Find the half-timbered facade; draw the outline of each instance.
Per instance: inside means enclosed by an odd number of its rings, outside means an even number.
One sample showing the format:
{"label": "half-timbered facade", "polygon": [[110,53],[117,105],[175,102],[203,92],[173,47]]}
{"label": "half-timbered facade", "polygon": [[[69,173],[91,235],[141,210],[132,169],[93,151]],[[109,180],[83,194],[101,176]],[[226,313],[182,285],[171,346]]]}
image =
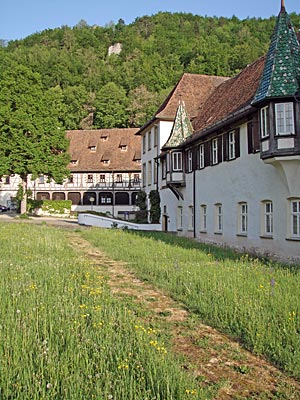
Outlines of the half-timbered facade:
{"label": "half-timbered facade", "polygon": [[283,2],[277,19],[268,54],[248,66],[233,78],[225,81],[215,88],[200,107],[197,117],[192,120],[192,129],[187,120],[188,111],[183,102],[188,96],[179,103],[175,120],[169,136],[162,148],[159,158],[160,179],[158,185],[161,196],[161,205],[164,212],[162,219],[163,228],[176,232],[181,235],[190,236],[205,242],[231,246],[251,252],[274,255],[286,259],[300,259],[300,53],[298,40]]}
{"label": "half-timbered facade", "polygon": [[[70,174],[63,184],[57,184],[53,181],[48,182],[46,177],[42,176],[35,180],[28,182],[28,188],[32,193],[33,198],[39,200],[47,199],[56,200],[72,200],[72,209],[77,211],[88,210],[107,212],[114,216],[129,218],[130,213],[136,209],[136,198],[141,186],[141,161],[140,138],[134,135],[138,129],[129,129],[122,129],[78,130],[66,132],[70,142],[69,150],[71,158],[69,166]],[[10,204],[16,195],[20,181],[18,175],[2,177],[0,184],[0,204]]]}

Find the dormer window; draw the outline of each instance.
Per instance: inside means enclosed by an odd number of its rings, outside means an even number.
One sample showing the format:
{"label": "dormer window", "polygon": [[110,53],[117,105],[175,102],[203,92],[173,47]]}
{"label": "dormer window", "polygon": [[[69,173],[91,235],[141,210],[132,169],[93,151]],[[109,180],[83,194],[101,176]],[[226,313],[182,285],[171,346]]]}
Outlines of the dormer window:
{"label": "dormer window", "polygon": [[101,137],[101,141],[106,141],[108,138],[108,136],[106,135],[102,135]]}
{"label": "dormer window", "polygon": [[77,165],[78,164],[78,160],[76,159],[72,159],[71,162],[72,165]]}
{"label": "dormer window", "polygon": [[108,165],[110,162],[110,160],[103,160],[101,161],[104,165]]}
{"label": "dormer window", "polygon": [[122,151],[127,151],[127,145],[120,145],[121,152]]}
{"label": "dormer window", "polygon": [[89,146],[89,150],[92,152],[95,152],[96,150],[96,146]]}
{"label": "dormer window", "polygon": [[276,129],[276,135],[290,135],[295,133],[293,104],[292,102],[289,102],[285,103],[279,103],[275,104],[275,109]]}

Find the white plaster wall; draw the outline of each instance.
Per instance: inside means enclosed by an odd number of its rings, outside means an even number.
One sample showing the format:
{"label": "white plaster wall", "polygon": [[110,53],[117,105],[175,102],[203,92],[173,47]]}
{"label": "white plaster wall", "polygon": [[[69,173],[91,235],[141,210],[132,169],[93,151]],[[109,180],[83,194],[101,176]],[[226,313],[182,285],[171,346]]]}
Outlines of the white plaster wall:
{"label": "white plaster wall", "polygon": [[[260,154],[248,154],[247,143],[247,133],[246,124],[240,127],[240,144],[241,154],[238,159],[223,163],[196,171],[196,202],[195,206],[196,220],[196,235],[200,240],[222,244],[263,253],[276,254],[285,259],[290,258],[300,259],[300,241],[294,241],[286,240],[287,235],[288,203],[289,191],[285,181],[279,171],[274,166],[265,164],[260,158]],[[193,205],[193,173],[186,174],[186,188],[183,189],[184,201],[178,201],[174,195],[170,196],[170,189],[162,190],[161,198],[167,203],[168,212],[170,216],[169,230],[176,230],[177,207],[182,205],[184,217],[182,234],[193,237],[193,232],[189,230],[189,224],[188,219],[189,207]],[[273,213],[274,229],[273,239],[261,238],[261,204],[262,200],[271,200],[273,204]],[[248,202],[248,237],[238,236],[238,202]],[[214,206],[217,202],[223,205],[223,235],[215,234],[214,213]],[[200,233],[200,204],[207,204],[207,233]],[[297,196],[300,196],[300,175],[297,184]]]}

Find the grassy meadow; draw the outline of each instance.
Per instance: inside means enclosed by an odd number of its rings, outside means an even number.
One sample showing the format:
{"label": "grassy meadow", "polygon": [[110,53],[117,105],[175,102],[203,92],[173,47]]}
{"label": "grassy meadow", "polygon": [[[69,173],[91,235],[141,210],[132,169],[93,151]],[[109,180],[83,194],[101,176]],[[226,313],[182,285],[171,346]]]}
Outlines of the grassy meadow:
{"label": "grassy meadow", "polygon": [[191,240],[160,233],[137,233],[118,230],[108,230],[92,229],[81,232],[83,236],[114,259],[127,261],[139,277],[163,289],[174,298],[181,301],[188,309],[196,313],[202,321],[236,338],[248,349],[257,354],[262,355],[293,377],[300,378],[300,267],[289,268],[251,258],[247,255],[239,256],[230,251],[202,245]]}
{"label": "grassy meadow", "polygon": [[[24,223],[14,224],[0,223],[0,249],[0,400],[12,399],[33,400],[49,399],[146,400],[212,399],[213,394],[204,388],[182,369],[169,350],[168,344],[154,326],[147,325],[124,303],[111,294],[102,270],[74,252],[67,240],[66,231],[45,226],[36,226]],[[177,258],[180,273],[177,277],[179,289],[191,284],[182,280],[190,268],[188,260],[184,263],[177,251],[181,252],[180,247],[168,247],[162,242],[121,232],[94,230],[87,235],[100,246],[115,251],[118,258],[129,258],[137,269],[140,261],[142,275],[154,279],[158,273],[157,266],[152,272],[152,263],[161,265],[161,275],[169,276]],[[298,314],[290,321],[286,321],[288,327],[296,327]],[[182,288],[181,298],[187,295]],[[160,258],[166,249],[166,254]]]}

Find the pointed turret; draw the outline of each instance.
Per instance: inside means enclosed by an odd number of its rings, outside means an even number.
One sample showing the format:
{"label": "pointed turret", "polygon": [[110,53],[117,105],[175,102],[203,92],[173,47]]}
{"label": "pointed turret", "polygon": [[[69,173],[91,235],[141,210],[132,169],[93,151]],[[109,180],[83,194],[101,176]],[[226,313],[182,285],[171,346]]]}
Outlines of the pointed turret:
{"label": "pointed turret", "polygon": [[260,83],[257,90],[252,103],[254,105],[265,100],[273,98],[292,97],[300,88],[300,48],[297,36],[285,8],[284,0],[281,0],[281,8],[272,37],[263,72]]}
{"label": "pointed turret", "polygon": [[177,110],[173,126],[169,137],[167,141],[163,147],[166,148],[172,148],[177,146],[184,142],[193,132],[193,129],[183,101],[179,100],[179,104]]}

